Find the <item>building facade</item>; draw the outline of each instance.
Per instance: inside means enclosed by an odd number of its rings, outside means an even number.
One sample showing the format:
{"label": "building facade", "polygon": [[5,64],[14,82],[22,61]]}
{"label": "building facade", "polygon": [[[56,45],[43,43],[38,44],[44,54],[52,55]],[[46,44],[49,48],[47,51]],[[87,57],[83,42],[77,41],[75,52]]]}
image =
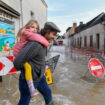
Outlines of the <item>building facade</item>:
{"label": "building facade", "polygon": [[77,47],[75,48],[80,48],[93,49],[93,48],[97,50],[105,50],[105,13],[102,13],[100,14],[85,24],[83,24],[83,23],[79,25],[79,26],[75,28],[75,32],[72,34],[70,34],[68,35],[68,32],[66,32],[68,36],[69,36],[69,39],[68,39],[70,43],[70,46]]}
{"label": "building facade", "polygon": [[101,50],[99,49],[104,49],[104,32],[105,34],[104,29],[104,25],[100,23],[96,25],[89,28],[87,28],[87,29],[75,34],[73,37],[72,41],[72,45],[79,48],[87,48],[91,49],[94,48],[98,50],[98,49]]}

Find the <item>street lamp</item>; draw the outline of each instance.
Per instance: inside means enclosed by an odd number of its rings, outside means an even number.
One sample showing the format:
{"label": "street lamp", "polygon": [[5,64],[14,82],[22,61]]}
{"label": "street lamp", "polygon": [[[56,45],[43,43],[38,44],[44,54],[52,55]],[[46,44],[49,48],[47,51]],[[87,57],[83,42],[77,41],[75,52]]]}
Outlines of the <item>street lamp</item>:
{"label": "street lamp", "polygon": [[23,13],[22,4],[22,0],[20,0],[20,4],[21,16],[21,24],[23,28]]}

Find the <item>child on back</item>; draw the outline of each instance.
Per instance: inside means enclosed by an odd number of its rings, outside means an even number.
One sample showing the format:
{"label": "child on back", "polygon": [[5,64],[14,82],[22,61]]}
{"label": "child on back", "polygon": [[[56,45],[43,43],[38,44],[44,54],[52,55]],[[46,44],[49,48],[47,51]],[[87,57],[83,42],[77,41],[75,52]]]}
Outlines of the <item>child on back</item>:
{"label": "child on back", "polygon": [[[13,55],[16,57],[24,47],[31,39],[31,41],[35,41],[39,42],[46,47],[50,44],[49,43],[44,37],[39,34],[36,33],[39,31],[39,27],[38,22],[34,20],[30,20],[24,27],[20,29],[16,37],[16,41],[17,41],[14,48]],[[31,71],[32,73],[32,69],[29,63],[27,61],[24,65],[25,71],[25,76],[29,89],[31,96],[32,97],[33,97],[39,93],[35,90],[33,83],[32,76]]]}
{"label": "child on back", "polygon": [[37,22],[38,21],[32,20],[30,20],[24,27],[20,29],[16,37],[16,41],[17,41],[14,48],[14,52],[13,53],[15,57],[18,55],[22,48],[24,48],[24,46],[29,42],[27,41],[31,41],[29,40],[33,41],[31,40],[39,42],[45,46],[46,48],[49,44],[49,43],[44,37],[39,34],[36,33],[39,31],[39,26]]}

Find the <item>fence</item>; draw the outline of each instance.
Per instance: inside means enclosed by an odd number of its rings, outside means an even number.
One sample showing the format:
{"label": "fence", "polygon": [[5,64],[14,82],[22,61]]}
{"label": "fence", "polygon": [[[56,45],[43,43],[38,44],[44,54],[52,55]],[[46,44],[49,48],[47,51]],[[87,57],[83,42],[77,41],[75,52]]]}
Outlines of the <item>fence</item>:
{"label": "fence", "polygon": [[73,57],[75,61],[78,60],[88,61],[90,58],[95,58],[99,59],[101,63],[105,66],[105,50],[101,50],[91,49],[80,49],[71,47],[70,49],[70,53],[72,57]]}
{"label": "fence", "polygon": [[[101,50],[91,49],[85,49],[71,48],[70,50],[71,58],[75,61],[82,62],[82,64],[84,64],[88,66],[88,63],[91,58],[95,58],[99,60],[103,65],[105,68],[105,50]],[[104,80],[105,80],[105,75],[101,78],[94,77],[89,71],[89,68],[87,68],[84,72],[81,78],[84,80],[90,82],[91,83],[95,82],[93,83],[98,82]],[[105,83],[105,81],[103,82],[99,82],[101,83]]]}

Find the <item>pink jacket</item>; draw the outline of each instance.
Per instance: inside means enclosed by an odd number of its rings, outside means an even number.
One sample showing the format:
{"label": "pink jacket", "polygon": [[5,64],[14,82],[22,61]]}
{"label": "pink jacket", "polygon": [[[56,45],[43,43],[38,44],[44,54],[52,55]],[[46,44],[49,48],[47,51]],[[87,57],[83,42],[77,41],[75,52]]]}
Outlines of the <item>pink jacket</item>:
{"label": "pink jacket", "polygon": [[21,42],[17,42],[14,47],[13,55],[16,57],[22,49],[22,47],[23,49],[25,45],[31,40],[31,41],[35,41],[39,42],[45,46],[45,47],[49,46],[49,42],[42,36],[39,34],[31,32],[29,29],[25,29],[23,32],[22,39],[21,37]]}

